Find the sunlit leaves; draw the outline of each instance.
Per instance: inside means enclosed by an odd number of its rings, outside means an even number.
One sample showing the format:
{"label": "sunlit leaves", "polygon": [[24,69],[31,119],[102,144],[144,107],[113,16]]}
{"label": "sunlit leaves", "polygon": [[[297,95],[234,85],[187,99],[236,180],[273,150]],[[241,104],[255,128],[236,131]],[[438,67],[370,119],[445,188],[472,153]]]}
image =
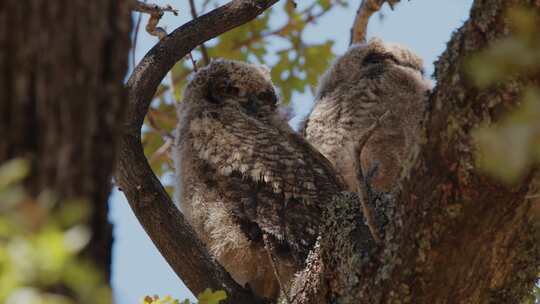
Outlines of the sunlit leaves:
{"label": "sunlit leaves", "polygon": [[[160,296],[155,295],[153,296],[145,296],[141,304],[179,304],[182,302],[178,301],[180,300],[174,299],[170,296],[166,296],[163,298],[158,297]],[[183,301],[182,304],[186,303],[189,304],[189,300],[185,300],[188,302]]]}
{"label": "sunlit leaves", "polygon": [[208,49],[209,55],[213,58],[224,58],[238,60],[247,61],[249,56],[252,55],[262,62],[266,53],[266,44],[264,38],[269,30],[269,26],[270,16],[274,10],[270,9],[251,22],[225,33],[218,38],[216,44]]}
{"label": "sunlit leaves", "polygon": [[333,58],[333,54],[331,49],[333,44],[332,40],[327,42],[319,45],[314,45],[305,49],[304,54],[304,59],[303,66],[305,73],[307,84],[313,87],[317,85],[318,80],[321,75],[329,66],[330,62]]}
{"label": "sunlit leaves", "polygon": [[198,297],[199,304],[219,304],[223,299],[224,301],[227,297],[225,291],[219,290],[214,292],[210,289],[206,289],[206,290],[199,294]]}
{"label": "sunlit leaves", "polygon": [[[221,290],[215,291],[215,292],[210,289],[206,289],[206,290],[199,294],[197,298],[198,298],[198,304],[218,304],[222,301],[226,299],[227,297],[225,292]],[[156,295],[152,296],[145,296],[141,304],[191,304],[191,302],[187,299],[181,302],[176,299],[174,299],[170,296],[165,296],[163,299]]]}
{"label": "sunlit leaves", "polygon": [[303,93],[308,86],[314,89],[321,74],[325,71],[333,57],[331,49],[333,43],[330,41],[322,44],[315,44],[292,50],[286,50],[278,52],[279,59],[276,65],[272,69],[271,73],[274,83],[280,88],[283,101],[289,104],[293,92]]}

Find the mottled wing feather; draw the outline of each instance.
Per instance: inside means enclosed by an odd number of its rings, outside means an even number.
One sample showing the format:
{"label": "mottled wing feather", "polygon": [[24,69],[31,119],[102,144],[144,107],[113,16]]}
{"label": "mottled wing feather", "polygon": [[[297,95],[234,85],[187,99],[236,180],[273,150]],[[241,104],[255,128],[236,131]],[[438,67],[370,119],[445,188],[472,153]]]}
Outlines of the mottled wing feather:
{"label": "mottled wing feather", "polygon": [[198,118],[193,120],[190,125],[194,148],[200,158],[210,164],[223,178],[215,178],[220,182],[217,189],[235,205],[229,207],[244,229],[251,229],[250,224],[255,223],[259,228],[301,251],[301,255],[310,248],[316,237],[321,210],[320,205],[329,201],[331,197],[344,189],[343,183],[326,159],[299,136],[286,128],[277,129],[238,111],[206,111]]}

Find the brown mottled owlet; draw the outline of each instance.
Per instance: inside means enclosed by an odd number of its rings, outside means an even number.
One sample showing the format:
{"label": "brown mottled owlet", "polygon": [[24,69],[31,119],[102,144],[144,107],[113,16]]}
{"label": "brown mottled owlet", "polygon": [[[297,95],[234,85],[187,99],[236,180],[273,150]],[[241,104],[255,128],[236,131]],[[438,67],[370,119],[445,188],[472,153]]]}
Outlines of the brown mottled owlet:
{"label": "brown mottled owlet", "polygon": [[[409,50],[401,46],[383,43],[380,39],[372,39],[366,44],[354,45],[342,56],[337,59],[333,65],[325,74],[320,81],[315,105],[304,126],[303,133],[307,140],[333,163],[336,169],[345,179],[350,191],[357,191],[358,182],[355,171],[355,162],[360,156],[360,163],[365,173],[376,165],[378,169],[372,183],[376,190],[390,191],[400,177],[403,169],[415,154],[422,139],[421,122],[424,112],[430,84],[423,76],[422,60]],[[359,155],[354,152],[354,148],[365,131],[386,112],[388,112]]]}
{"label": "brown mottled owlet", "polygon": [[317,236],[322,206],[346,187],[329,162],[303,139],[292,131],[277,110],[277,99],[268,71],[264,68],[236,61],[218,60],[198,72],[187,86],[183,100],[178,109],[179,121],[175,151],[175,158],[178,184],[177,195],[180,200],[180,208],[209,250],[240,284],[248,284],[258,294],[267,297],[276,298],[280,291],[267,254],[264,248],[263,236],[269,238],[274,248],[273,256],[277,257],[277,267],[282,281],[288,281],[294,272],[300,269]]}

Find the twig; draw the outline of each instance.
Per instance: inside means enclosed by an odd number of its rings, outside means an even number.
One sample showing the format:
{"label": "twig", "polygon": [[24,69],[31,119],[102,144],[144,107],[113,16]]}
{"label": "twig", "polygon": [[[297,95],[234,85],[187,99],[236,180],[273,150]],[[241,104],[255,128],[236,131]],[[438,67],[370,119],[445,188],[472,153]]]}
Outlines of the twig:
{"label": "twig", "polygon": [[371,197],[371,189],[370,180],[376,169],[376,167],[372,168],[366,177],[364,174],[361,165],[361,154],[364,147],[375,131],[379,128],[382,121],[388,116],[389,112],[387,111],[376,120],[361,137],[360,139],[354,148],[354,153],[353,158],[356,163],[356,172],[358,183],[358,188],[357,190],[363,213],[366,223],[376,243],[379,244],[382,242],[382,238],[376,226],[372,209],[368,204]]}
{"label": "twig", "polygon": [[136,58],[135,60],[137,42],[138,38],[138,34],[140,26],[142,19],[142,13],[139,13],[137,19],[136,24],[134,30],[133,44],[132,51],[132,67],[134,68],[136,64]]}
{"label": "twig", "polygon": [[163,140],[170,139],[174,140],[174,136],[169,132],[160,127],[156,122],[154,118],[154,116],[158,116],[159,112],[158,111],[154,109],[150,109],[147,115],[148,121],[150,126],[159,133]]}
{"label": "twig", "polygon": [[[210,62],[210,58],[208,54],[208,52],[204,43],[203,42],[200,46],[200,48],[203,60],[204,65],[208,65]],[[198,16],[194,0],[189,0],[190,9],[193,20],[194,18],[195,20]],[[196,67],[195,70],[196,72]]]}
{"label": "twig", "polygon": [[169,5],[162,7],[155,4],[147,4],[147,3],[134,0],[133,3],[133,10],[138,11],[144,13],[150,14],[150,18],[146,26],[146,31],[151,35],[159,37],[160,40],[164,38],[167,34],[165,29],[156,26],[165,12],[172,12],[176,17],[178,14],[178,10],[174,9]]}
{"label": "twig", "polygon": [[172,138],[168,137],[165,140],[164,144],[157,149],[150,157],[149,162],[150,164],[154,164],[159,160],[165,157],[168,159],[171,157],[167,157],[170,155],[170,150],[173,146],[174,141]]}
{"label": "twig", "polygon": [[193,69],[196,73],[198,70],[196,62],[193,57],[191,51],[188,55],[191,61],[193,66]]}
{"label": "twig", "polygon": [[201,11],[203,12],[206,11],[207,6],[210,4],[211,0],[204,0],[203,4],[202,2],[202,7]]}
{"label": "twig", "polygon": [[388,3],[392,10],[396,3],[400,2],[400,0],[362,0],[361,4],[357,12],[353,25],[351,29],[351,35],[350,44],[365,42],[366,41],[367,27],[369,19],[375,12],[379,11],[384,3]]}
{"label": "twig", "polygon": [[[159,40],[162,40],[167,34],[166,30],[161,27],[156,27],[164,13],[168,11],[173,13],[176,17],[178,14],[178,10],[175,9],[168,5],[164,7],[161,7],[155,4],[147,4],[145,0],[145,2],[140,2],[135,0],[133,9],[142,13],[146,13],[150,14],[150,18],[146,26],[146,30],[149,34],[153,36],[157,36]],[[172,74],[172,70],[168,74],[170,81],[172,89],[172,98],[176,103],[180,103],[179,102],[174,93],[174,82]],[[194,70],[197,71],[196,64],[190,51],[189,56],[194,66]],[[137,24],[137,34],[140,21],[140,15]],[[194,0],[190,0],[191,3]],[[194,9],[192,8],[192,14]],[[133,56],[134,59],[134,53]]]}
{"label": "twig", "polygon": [[[166,30],[161,27],[156,27],[165,12],[172,12],[176,17],[178,14],[178,10],[175,9],[168,5],[164,7],[161,7],[155,4],[149,4],[135,0],[133,9],[142,13],[146,13],[150,14],[150,18],[145,28],[150,35],[158,37],[159,40],[162,40],[167,34]],[[170,79],[172,90],[172,97],[178,104],[179,100],[175,97],[174,90],[174,84],[173,79],[172,72],[169,72],[168,75]]]}

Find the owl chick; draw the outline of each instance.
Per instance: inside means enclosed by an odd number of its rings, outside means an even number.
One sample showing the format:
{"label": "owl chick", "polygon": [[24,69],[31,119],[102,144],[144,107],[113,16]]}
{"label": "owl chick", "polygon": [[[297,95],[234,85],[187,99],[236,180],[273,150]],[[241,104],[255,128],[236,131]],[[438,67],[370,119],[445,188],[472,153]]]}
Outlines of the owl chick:
{"label": "owl chick", "polygon": [[180,208],[209,250],[240,285],[248,284],[257,294],[271,298],[277,298],[279,290],[264,240],[270,239],[273,245],[272,255],[277,257],[277,270],[282,280],[286,281],[301,267],[317,236],[322,206],[330,201],[333,196],[345,189],[345,182],[337,175],[330,162],[301,137],[292,131],[278,110],[278,101],[268,71],[264,68],[236,61],[219,60],[213,62],[198,72],[186,87],[183,100],[178,109],[179,121],[175,146],[175,160],[177,175],[177,196],[180,200]]}
{"label": "owl chick", "polygon": [[[320,80],[315,105],[304,125],[303,134],[308,141],[332,162],[338,172],[344,177],[350,191],[356,191],[359,187],[355,167],[358,159],[364,172],[377,168],[376,174],[371,181],[374,188],[379,191],[390,191],[400,177],[403,168],[415,152],[422,138],[421,122],[431,84],[423,76],[422,60],[408,49],[398,45],[384,43],[379,39],[372,39],[366,44],[354,45],[342,56],[337,59],[333,65]],[[368,129],[383,115],[382,122],[359,152],[354,148]]]}

